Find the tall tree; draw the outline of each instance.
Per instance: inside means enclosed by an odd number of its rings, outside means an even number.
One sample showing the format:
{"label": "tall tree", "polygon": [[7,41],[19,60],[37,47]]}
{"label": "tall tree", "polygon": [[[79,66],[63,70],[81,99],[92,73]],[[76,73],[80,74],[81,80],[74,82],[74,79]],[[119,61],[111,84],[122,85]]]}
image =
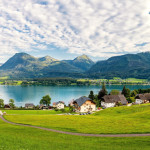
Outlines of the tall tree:
{"label": "tall tree", "polygon": [[2,99],[0,99],[0,108],[4,107],[4,100]]}
{"label": "tall tree", "polygon": [[111,89],[110,95],[119,95],[119,91],[114,89],[112,91]]}
{"label": "tall tree", "polygon": [[90,93],[88,97],[93,100],[94,100],[94,92],[92,91],[90,91]]}
{"label": "tall tree", "polygon": [[51,97],[48,95],[45,96],[44,95],[40,101],[40,105],[41,104],[48,106],[50,105],[51,101]]}
{"label": "tall tree", "polygon": [[122,92],[122,93],[126,98],[130,97],[130,92],[131,92],[129,88],[126,88],[124,85]]}
{"label": "tall tree", "polygon": [[14,108],[15,107],[14,100],[12,99],[10,99],[9,102],[10,107]]}
{"label": "tall tree", "polygon": [[105,85],[105,83],[102,84],[102,88],[99,92],[98,95],[98,99],[100,99],[104,96],[107,95],[108,92],[107,91]]}

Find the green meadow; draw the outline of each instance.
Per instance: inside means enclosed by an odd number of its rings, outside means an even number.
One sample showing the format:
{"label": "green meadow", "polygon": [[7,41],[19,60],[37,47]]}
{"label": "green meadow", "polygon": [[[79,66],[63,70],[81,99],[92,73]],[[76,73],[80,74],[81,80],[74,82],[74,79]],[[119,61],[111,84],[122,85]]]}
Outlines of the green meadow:
{"label": "green meadow", "polygon": [[85,133],[103,134],[107,134],[136,133],[150,133],[150,104],[145,104],[143,105],[135,105],[130,107],[124,106],[120,107],[110,108],[97,112],[91,115],[55,115],[47,114],[39,115],[35,114],[13,115],[6,115],[5,118],[10,121],[18,123],[28,124],[38,126],[60,130],[72,132]]}
{"label": "green meadow", "polygon": [[[104,134],[108,133],[112,134],[127,133],[150,133],[150,104],[145,104],[143,105],[136,105],[129,107],[121,107],[109,108],[95,113],[91,115],[81,116],[83,115],[56,115],[53,111],[43,110],[6,110],[7,114],[5,117],[8,120],[13,122],[20,123],[35,125],[54,129],[72,132],[89,133],[93,133],[98,134],[102,133]],[[149,150],[150,146],[150,137],[89,137],[70,135],[63,134],[46,131],[29,127],[25,127],[14,125],[9,124],[4,122],[0,119],[0,150],[49,150],[47,149],[54,150],[52,149],[59,150],[100,150],[98,149],[107,150]]]}
{"label": "green meadow", "polygon": [[149,150],[150,145],[149,140],[150,142],[150,137],[126,137],[122,138],[118,137],[114,138],[110,137],[105,138],[101,137],[90,137],[74,136],[70,135],[60,134],[57,133],[44,131],[39,129],[35,129],[27,127],[24,127],[13,125],[8,124],[0,120],[0,150],[89,150],[93,149],[94,150],[100,150],[98,149],[105,150]]}

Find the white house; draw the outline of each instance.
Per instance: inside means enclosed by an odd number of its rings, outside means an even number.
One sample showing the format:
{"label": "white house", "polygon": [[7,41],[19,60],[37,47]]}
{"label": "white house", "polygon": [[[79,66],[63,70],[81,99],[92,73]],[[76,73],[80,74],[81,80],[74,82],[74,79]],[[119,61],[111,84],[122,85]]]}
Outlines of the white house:
{"label": "white house", "polygon": [[64,109],[64,102],[62,101],[57,101],[59,102],[55,102],[53,103],[53,107],[57,108],[58,109]]}
{"label": "white house", "polygon": [[136,104],[149,103],[150,101],[150,93],[143,93],[145,94],[140,94],[136,95],[135,99],[136,98],[135,104],[136,102]]}
{"label": "white house", "polygon": [[140,99],[136,99],[135,102],[137,104],[142,104],[143,102],[144,101]]}
{"label": "white house", "polygon": [[117,103],[121,103],[122,105],[126,105],[128,103],[125,97],[123,96],[125,95],[106,95],[102,98],[101,105],[102,107],[106,108],[111,107],[115,107]]}
{"label": "white house", "polygon": [[84,96],[82,97],[81,97],[78,99],[77,99],[73,102],[75,111],[78,112],[89,112],[96,111],[96,104],[93,102],[94,101],[89,98]]}

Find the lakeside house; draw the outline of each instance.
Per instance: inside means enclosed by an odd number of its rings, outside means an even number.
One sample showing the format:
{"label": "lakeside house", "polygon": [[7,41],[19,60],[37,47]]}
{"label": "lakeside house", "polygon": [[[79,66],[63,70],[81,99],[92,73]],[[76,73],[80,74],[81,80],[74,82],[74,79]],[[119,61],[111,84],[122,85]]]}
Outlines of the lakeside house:
{"label": "lakeside house", "polygon": [[5,104],[4,107],[6,109],[10,109],[12,107],[8,104]]}
{"label": "lakeside house", "polygon": [[145,93],[143,94],[137,94],[135,98],[136,99],[135,102],[136,104],[149,103],[150,101],[150,93]]}
{"label": "lakeside house", "polygon": [[106,108],[110,107],[114,107],[118,104],[116,103],[121,103],[123,105],[127,105],[128,102],[127,101],[124,95],[106,95],[102,98],[101,105],[102,107]]}
{"label": "lakeside house", "polygon": [[96,106],[95,102],[92,102],[94,101],[89,98],[84,96],[82,97],[81,97],[78,99],[74,100],[73,105],[74,103],[74,108],[76,112],[89,112],[96,111]]}
{"label": "lakeside house", "polygon": [[53,105],[54,108],[60,109],[64,109],[64,105],[65,105],[63,101],[57,101],[59,102],[54,102]]}
{"label": "lakeside house", "polygon": [[33,109],[35,107],[33,103],[26,103],[25,106],[26,109]]}

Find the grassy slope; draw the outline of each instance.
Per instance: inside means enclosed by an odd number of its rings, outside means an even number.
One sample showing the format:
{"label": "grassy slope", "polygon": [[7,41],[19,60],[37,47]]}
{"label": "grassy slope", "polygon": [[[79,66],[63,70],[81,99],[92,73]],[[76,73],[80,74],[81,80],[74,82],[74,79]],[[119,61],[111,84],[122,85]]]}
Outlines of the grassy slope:
{"label": "grassy slope", "polygon": [[[61,114],[62,112],[61,111],[47,110],[2,110],[2,112],[6,112],[8,114],[23,115],[43,115],[48,114],[46,115],[53,114]],[[68,111],[68,109],[66,109],[64,110]]]}
{"label": "grassy slope", "polygon": [[106,134],[107,133],[114,133],[112,134],[118,133],[116,134],[123,133],[149,133],[150,131],[150,104],[145,104],[147,105],[137,105],[129,107],[119,107],[106,109],[102,111],[96,113],[92,115],[85,116],[81,116],[53,115],[24,115],[22,118],[22,115],[15,115],[15,117],[12,115],[5,116],[5,118],[13,122],[28,124],[46,127],[61,130],[73,132],[89,133],[93,133],[97,134],[102,133]]}
{"label": "grassy slope", "polygon": [[54,150],[52,149],[59,150],[92,150],[90,149],[99,150],[99,149],[106,150],[149,150],[150,145],[149,140],[150,142],[150,137],[145,137],[115,138],[111,138],[91,137],[86,137],[74,136],[49,132],[37,129],[12,125],[5,123],[1,120],[0,121],[0,149],[3,150],[47,150],[49,149]]}

